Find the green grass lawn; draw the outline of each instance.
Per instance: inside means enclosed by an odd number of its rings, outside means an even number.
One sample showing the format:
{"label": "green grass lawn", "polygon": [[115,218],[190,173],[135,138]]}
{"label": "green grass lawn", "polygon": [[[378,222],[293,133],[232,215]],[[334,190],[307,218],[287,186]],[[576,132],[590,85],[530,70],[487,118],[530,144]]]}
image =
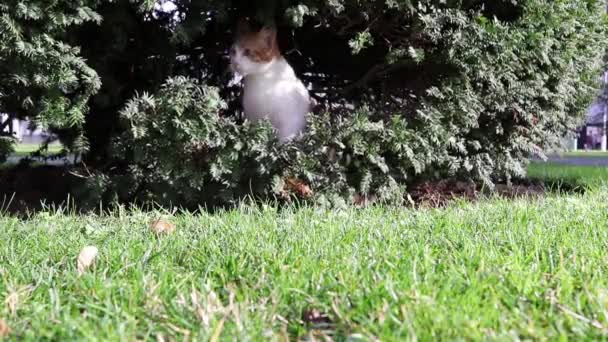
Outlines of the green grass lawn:
{"label": "green grass lawn", "polygon": [[[37,151],[41,147],[37,144],[28,144],[22,143],[15,146],[15,151],[13,155],[22,157],[29,156],[33,152]],[[56,142],[49,145],[48,149],[46,154],[55,154],[61,151],[62,147],[60,143]]]}
{"label": "green grass lawn", "polygon": [[[184,340],[287,340],[330,337],[340,340],[425,340],[604,339],[608,336],[608,265],[605,252],[608,239],[608,168],[532,163],[529,176],[549,182],[574,182],[588,189],[584,194],[552,195],[537,200],[523,199],[512,201],[497,199],[471,203],[457,202],[447,208],[418,210],[386,207],[336,210],[242,206],[228,212],[164,215],[177,226],[176,233],[159,237],[152,233],[147,225],[160,214],[123,209],[103,216],[79,216],[63,210],[51,210],[23,219],[0,215],[0,301],[0,320],[6,321],[12,330],[8,338],[16,340]],[[76,259],[81,248],[88,245],[96,246],[100,252],[94,267],[78,277]],[[323,319],[309,319],[314,312]]]}
{"label": "green grass lawn", "polygon": [[569,157],[576,157],[603,158],[608,158],[608,152],[598,151],[570,151],[572,152],[567,152],[559,154],[562,156]]}
{"label": "green grass lawn", "polygon": [[544,182],[551,186],[555,186],[559,187],[563,185],[585,187],[595,187],[608,183],[608,167],[602,166],[583,166],[565,165],[556,163],[542,162],[532,162],[528,168],[528,177],[534,180],[539,180]]}
{"label": "green grass lawn", "polygon": [[[496,200],[456,205],[440,210],[415,210],[392,208],[349,209],[332,211],[310,208],[277,210],[271,207],[256,208],[248,206],[218,214],[179,214],[167,217],[178,226],[174,234],[157,238],[147,227],[154,214],[121,210],[106,216],[82,216],[50,211],[25,220],[0,216],[0,302],[0,316],[11,326],[14,340],[133,340],[165,338],[209,340],[216,336],[222,340],[282,340],[326,335],[339,339],[423,340],[548,339],[601,339],[608,333],[608,265],[606,253],[608,234],[608,187],[581,195],[517,201]],[[78,278],[75,259],[85,244],[100,248],[96,267]],[[328,316],[324,323],[315,325],[302,317],[315,311]]]}

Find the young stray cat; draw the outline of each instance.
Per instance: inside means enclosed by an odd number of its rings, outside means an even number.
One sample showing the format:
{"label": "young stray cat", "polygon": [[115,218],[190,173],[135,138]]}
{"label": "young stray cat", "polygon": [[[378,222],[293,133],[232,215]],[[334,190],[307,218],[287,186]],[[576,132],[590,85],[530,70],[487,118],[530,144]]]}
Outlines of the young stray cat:
{"label": "young stray cat", "polygon": [[303,131],[306,123],[305,116],[311,109],[311,101],[308,91],[304,85],[297,77],[293,69],[281,54],[278,46],[275,29],[266,27],[257,32],[252,31],[247,21],[240,21],[237,33],[237,39],[230,51],[231,69],[244,77],[243,109],[245,116],[248,120],[255,122],[267,117],[277,132],[280,142],[285,142],[293,138]]}

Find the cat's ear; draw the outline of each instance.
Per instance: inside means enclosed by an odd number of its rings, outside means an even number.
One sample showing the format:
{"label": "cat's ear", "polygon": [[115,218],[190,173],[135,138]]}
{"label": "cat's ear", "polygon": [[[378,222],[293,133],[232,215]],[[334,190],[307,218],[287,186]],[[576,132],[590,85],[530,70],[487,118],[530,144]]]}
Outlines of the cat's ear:
{"label": "cat's ear", "polygon": [[251,32],[251,27],[248,18],[240,18],[237,23],[237,25],[236,32],[237,36],[241,36],[250,32]]}
{"label": "cat's ear", "polygon": [[261,29],[259,33],[265,44],[270,48],[272,48],[276,43],[277,33],[276,29],[268,26],[266,26]]}

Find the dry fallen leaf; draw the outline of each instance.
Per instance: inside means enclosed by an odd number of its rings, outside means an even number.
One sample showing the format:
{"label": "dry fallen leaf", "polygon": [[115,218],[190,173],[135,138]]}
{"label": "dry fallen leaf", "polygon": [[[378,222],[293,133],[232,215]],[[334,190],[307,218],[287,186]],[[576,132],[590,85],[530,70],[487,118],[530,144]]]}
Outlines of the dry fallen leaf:
{"label": "dry fallen leaf", "polygon": [[285,180],[285,190],[290,192],[295,193],[301,197],[307,199],[313,196],[313,192],[309,185],[308,185],[301,180],[293,178],[289,178]]}
{"label": "dry fallen leaf", "polygon": [[82,275],[86,269],[94,263],[96,258],[98,254],[98,249],[94,246],[85,246],[81,251],[78,257],[77,266],[79,275]]}
{"label": "dry fallen leaf", "polygon": [[302,317],[303,322],[304,322],[308,324],[327,324],[331,323],[331,319],[330,318],[326,313],[322,312],[317,309],[308,309],[303,312]]}
{"label": "dry fallen leaf", "polygon": [[7,337],[11,332],[11,330],[7,323],[4,320],[0,319],[0,337]]}
{"label": "dry fallen leaf", "polygon": [[150,222],[150,228],[154,233],[159,234],[170,234],[174,232],[176,227],[173,223],[167,221],[159,218],[160,219],[155,219]]}

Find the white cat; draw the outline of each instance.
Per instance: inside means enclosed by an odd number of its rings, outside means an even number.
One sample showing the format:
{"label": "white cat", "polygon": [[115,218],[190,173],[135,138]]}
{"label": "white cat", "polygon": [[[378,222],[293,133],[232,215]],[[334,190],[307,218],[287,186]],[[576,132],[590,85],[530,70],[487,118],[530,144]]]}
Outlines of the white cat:
{"label": "white cat", "polygon": [[304,130],[306,122],[305,116],[311,109],[311,99],[305,86],[297,77],[293,69],[281,54],[277,42],[275,29],[266,27],[257,32],[252,31],[247,22],[240,22],[236,41],[230,52],[231,68],[234,72],[240,74],[244,79],[243,109],[246,118],[254,122],[267,117],[277,131],[279,142],[285,142],[295,137]]}

